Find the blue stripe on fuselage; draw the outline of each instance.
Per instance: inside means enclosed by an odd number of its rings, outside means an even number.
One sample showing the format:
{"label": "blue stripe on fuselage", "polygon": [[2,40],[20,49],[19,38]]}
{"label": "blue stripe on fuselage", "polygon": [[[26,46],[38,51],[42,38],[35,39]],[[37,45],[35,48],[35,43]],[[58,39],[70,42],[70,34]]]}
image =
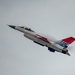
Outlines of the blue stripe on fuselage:
{"label": "blue stripe on fuselage", "polygon": [[63,47],[66,48],[68,47],[67,43],[66,43],[62,41],[59,41],[55,43],[58,44]]}

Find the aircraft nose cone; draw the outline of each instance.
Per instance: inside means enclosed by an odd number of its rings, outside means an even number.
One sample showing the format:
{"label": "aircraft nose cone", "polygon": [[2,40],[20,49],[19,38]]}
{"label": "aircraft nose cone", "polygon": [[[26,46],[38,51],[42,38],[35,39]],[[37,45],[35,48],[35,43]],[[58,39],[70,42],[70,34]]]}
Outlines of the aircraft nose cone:
{"label": "aircraft nose cone", "polygon": [[15,26],[11,25],[7,25],[10,27],[14,29],[15,29]]}

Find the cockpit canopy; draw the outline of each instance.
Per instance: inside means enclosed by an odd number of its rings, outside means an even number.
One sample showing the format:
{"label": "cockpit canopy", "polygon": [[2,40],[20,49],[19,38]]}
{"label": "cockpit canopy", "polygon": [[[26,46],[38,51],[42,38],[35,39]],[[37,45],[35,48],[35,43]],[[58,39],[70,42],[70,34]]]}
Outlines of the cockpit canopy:
{"label": "cockpit canopy", "polygon": [[21,26],[23,27],[19,27],[29,31],[34,32],[33,30],[27,27]]}

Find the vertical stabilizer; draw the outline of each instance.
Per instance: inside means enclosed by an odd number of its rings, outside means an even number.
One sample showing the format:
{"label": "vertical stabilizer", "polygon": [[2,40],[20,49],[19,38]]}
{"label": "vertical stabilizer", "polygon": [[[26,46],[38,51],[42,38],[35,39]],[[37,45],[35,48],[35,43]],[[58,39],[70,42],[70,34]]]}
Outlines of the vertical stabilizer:
{"label": "vertical stabilizer", "polygon": [[75,41],[75,38],[73,37],[67,37],[69,38],[62,39],[62,41],[68,44],[70,44]]}

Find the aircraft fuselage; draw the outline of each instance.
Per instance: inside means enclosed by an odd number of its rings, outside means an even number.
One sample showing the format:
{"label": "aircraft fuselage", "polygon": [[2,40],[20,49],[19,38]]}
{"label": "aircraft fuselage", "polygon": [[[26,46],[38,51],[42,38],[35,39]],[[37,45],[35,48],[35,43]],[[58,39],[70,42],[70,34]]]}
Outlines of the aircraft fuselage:
{"label": "aircraft fuselage", "polygon": [[55,51],[65,54],[66,54],[70,56],[70,54],[69,54],[67,49],[63,49],[63,47],[57,44],[53,41],[52,40],[51,38],[48,38],[43,35],[39,34],[27,27],[15,26],[16,27],[9,25],[10,27],[15,29],[21,32],[23,32],[25,37],[40,45],[43,46],[49,47],[48,48],[48,50],[52,52],[56,52]]}

